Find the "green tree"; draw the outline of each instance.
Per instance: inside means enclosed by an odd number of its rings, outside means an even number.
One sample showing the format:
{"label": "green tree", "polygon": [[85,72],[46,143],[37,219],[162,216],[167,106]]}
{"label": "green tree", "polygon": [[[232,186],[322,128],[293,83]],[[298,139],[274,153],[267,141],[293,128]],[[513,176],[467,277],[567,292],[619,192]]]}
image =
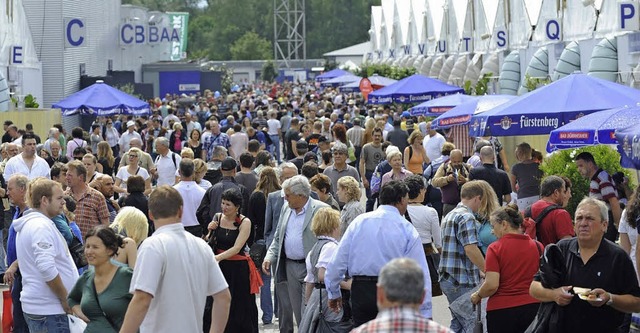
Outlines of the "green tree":
{"label": "green tree", "polygon": [[144,7],[150,10],[161,11],[165,12],[168,11],[183,11],[188,12],[197,11],[201,2],[200,0],[122,0],[122,4],[129,4]]}
{"label": "green tree", "polygon": [[272,59],[273,54],[272,45],[269,41],[252,31],[246,33],[234,42],[230,49],[232,60],[261,60]]}

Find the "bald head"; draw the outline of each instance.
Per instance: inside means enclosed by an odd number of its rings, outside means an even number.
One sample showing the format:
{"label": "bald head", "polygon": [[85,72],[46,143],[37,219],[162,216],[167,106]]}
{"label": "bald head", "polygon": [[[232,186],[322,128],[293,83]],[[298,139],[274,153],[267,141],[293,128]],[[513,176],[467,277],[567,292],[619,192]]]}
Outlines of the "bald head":
{"label": "bald head", "polygon": [[457,159],[462,160],[463,156],[462,151],[459,149],[452,149],[450,153],[450,158],[453,159]]}
{"label": "bald head", "polygon": [[136,138],[132,138],[129,143],[130,147],[134,147],[140,149],[142,148],[142,141],[140,139]]}
{"label": "bald head", "polygon": [[480,149],[480,158],[483,164],[490,164],[494,163],[495,158],[494,149],[490,146],[485,146]]}

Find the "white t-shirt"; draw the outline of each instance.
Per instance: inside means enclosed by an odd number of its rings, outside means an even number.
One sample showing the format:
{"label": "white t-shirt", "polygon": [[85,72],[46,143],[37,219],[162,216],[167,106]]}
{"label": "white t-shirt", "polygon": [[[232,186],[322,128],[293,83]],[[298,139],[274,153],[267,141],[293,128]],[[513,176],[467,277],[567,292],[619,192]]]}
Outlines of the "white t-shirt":
{"label": "white t-shirt", "polygon": [[[326,268],[331,260],[339,245],[333,242],[327,242],[323,247],[320,252],[318,260],[315,268]],[[304,279],[305,282],[310,283],[314,283],[315,279],[313,275],[313,271],[311,266],[310,257],[311,252],[310,251],[305,260],[307,274]]]}
{"label": "white t-shirt", "polygon": [[199,225],[196,215],[196,212],[205,194],[206,190],[205,190],[193,181],[181,181],[173,187],[180,193],[183,200],[183,208],[182,223],[185,227],[190,226],[195,226]]}
{"label": "white t-shirt", "polygon": [[423,244],[432,243],[437,247],[441,248],[442,246],[441,229],[439,225],[439,219],[437,211],[433,207],[424,206],[408,205],[407,210],[412,223],[418,232],[418,233]]}
{"label": "white t-shirt", "polygon": [[27,176],[28,179],[31,180],[37,177],[41,177],[50,178],[50,168],[47,162],[42,158],[36,155],[30,170],[25,162],[21,153],[9,159],[6,163],[3,176],[6,182],[11,176],[18,173]]}
{"label": "white t-shirt", "polygon": [[618,231],[621,234],[627,234],[631,245],[631,249],[629,254],[633,263],[634,267],[637,272],[636,253],[638,233],[636,228],[633,228],[628,224],[627,219],[626,209],[622,212],[619,224]]}
{"label": "white t-shirt", "polygon": [[139,249],[137,260],[129,291],[133,293],[138,290],[151,294],[153,298],[140,328],[140,333],[153,332],[202,332],[203,326],[203,314],[206,300],[206,296],[213,295],[229,287],[210,248],[203,240],[196,237],[185,231],[183,226],[180,222],[159,227],[153,235],[145,240]]}
{"label": "white t-shirt", "polygon": [[442,155],[441,151],[444,144],[446,140],[441,134],[437,133],[432,137],[427,134],[423,140],[423,147],[425,148],[427,156],[431,162],[432,161],[438,158]]}
{"label": "white t-shirt", "polygon": [[[169,151],[166,156],[159,154],[156,158],[154,163],[157,171],[158,177],[157,182],[157,186],[166,185],[173,186],[175,183],[175,178],[176,172],[180,164],[181,160],[180,155],[173,152]],[[174,160],[173,155],[175,158],[175,165]]]}
{"label": "white t-shirt", "polygon": [[276,119],[269,119],[267,120],[268,130],[268,135],[278,135],[278,129],[282,128],[281,127],[281,122]]}
{"label": "white t-shirt", "polygon": [[121,180],[122,181],[120,185],[121,188],[126,190],[127,186],[126,184],[127,180],[130,176],[136,175],[140,176],[146,181],[150,176],[148,172],[145,168],[139,167],[138,166],[137,173],[133,174],[133,175],[129,173],[128,168],[127,166],[126,166],[119,169],[116,175],[116,178]]}
{"label": "white t-shirt", "polygon": [[247,150],[249,140],[246,133],[238,132],[240,133],[235,133],[231,135],[229,139],[230,147],[229,146],[231,156],[238,160],[241,154]]}

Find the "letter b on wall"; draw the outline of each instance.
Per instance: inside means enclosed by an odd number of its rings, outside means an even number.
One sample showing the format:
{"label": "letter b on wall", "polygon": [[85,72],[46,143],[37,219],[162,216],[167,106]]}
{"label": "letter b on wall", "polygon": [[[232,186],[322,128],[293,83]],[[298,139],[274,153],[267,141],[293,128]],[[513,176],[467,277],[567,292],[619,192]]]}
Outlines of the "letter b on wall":
{"label": "letter b on wall", "polygon": [[618,3],[619,30],[631,31],[635,31],[640,29],[640,22],[639,18],[638,13],[639,6],[637,2],[625,0]]}

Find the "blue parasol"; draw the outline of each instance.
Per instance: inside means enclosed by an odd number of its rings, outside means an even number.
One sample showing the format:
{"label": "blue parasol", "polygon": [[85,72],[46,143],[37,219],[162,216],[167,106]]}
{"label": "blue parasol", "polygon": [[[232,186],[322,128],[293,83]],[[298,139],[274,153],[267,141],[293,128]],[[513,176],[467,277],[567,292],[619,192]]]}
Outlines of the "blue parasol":
{"label": "blue parasol", "polygon": [[[482,96],[478,96],[467,102],[461,104],[442,114],[432,121],[432,128],[436,129],[443,128],[447,128],[452,126],[469,124],[470,121],[473,115],[479,114],[490,111],[490,110],[515,98],[517,96],[509,95],[486,95]],[[473,125],[469,127],[471,132]]]}
{"label": "blue parasol", "polygon": [[86,114],[94,114],[98,116],[108,116],[116,114],[127,114],[139,116],[150,114],[149,104],[137,98],[110,86],[101,81],[97,81],[96,83],[75,93],[60,101],[52,105],[52,107],[61,109],[63,116],[67,116],[79,113]]}
{"label": "blue parasol", "polygon": [[412,116],[418,116],[422,115],[427,116],[434,116],[436,117],[450,110],[454,107],[466,102],[474,100],[478,98],[478,96],[473,96],[462,94],[455,94],[437,98],[429,101],[427,101],[422,103],[409,109]]}
{"label": "blue parasol", "polygon": [[461,93],[464,91],[462,88],[447,84],[439,80],[431,78],[418,74],[414,74],[395,83],[375,91],[368,95],[368,102],[372,104],[408,103],[415,103],[429,100],[450,94]]}

